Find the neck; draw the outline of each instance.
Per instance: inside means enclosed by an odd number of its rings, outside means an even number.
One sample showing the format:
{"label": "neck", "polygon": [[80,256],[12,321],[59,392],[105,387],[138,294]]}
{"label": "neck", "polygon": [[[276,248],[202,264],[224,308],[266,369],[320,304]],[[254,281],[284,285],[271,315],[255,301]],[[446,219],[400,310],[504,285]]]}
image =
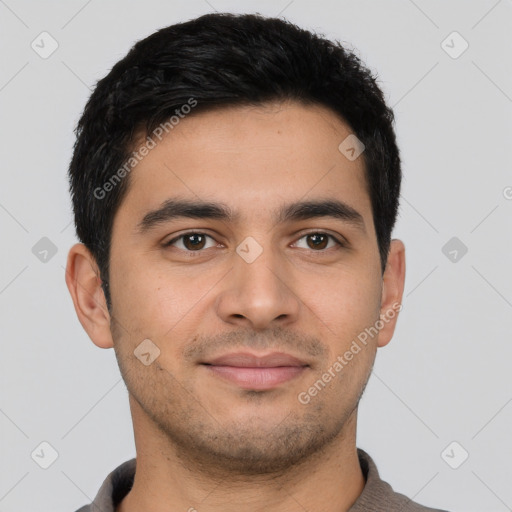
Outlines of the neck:
{"label": "neck", "polygon": [[279,472],[247,475],[225,470],[220,466],[212,467],[197,458],[197,454],[183,453],[144,415],[139,406],[130,400],[134,427],[137,456],[136,473],[132,489],[118,506],[115,512],[135,512],[141,510],[150,510],[154,512],[196,511],[207,512],[238,512],[242,503],[244,511],[288,512],[300,510],[321,510],[327,512],[347,512],[364,489],[365,481],[357,456],[356,437],[357,408],[345,423],[343,431],[327,445],[312,456]]}

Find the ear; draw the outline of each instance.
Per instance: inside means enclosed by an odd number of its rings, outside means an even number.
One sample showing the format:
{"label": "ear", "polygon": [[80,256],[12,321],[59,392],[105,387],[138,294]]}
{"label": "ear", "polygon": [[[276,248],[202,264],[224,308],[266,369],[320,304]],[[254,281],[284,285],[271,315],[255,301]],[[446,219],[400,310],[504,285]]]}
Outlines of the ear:
{"label": "ear", "polygon": [[68,254],[65,276],[66,284],[71,295],[78,318],[82,326],[94,344],[101,348],[110,348],[114,346],[110,328],[110,315],[107,308],[105,296],[102,289],[99,269],[93,256],[84,244],[78,243],[71,248]]}
{"label": "ear", "polygon": [[396,239],[392,239],[390,245],[387,262],[383,277],[380,317],[383,325],[379,331],[377,347],[382,347],[388,344],[393,335],[398,317],[399,312],[402,308],[401,303],[404,289],[405,273],[405,247],[401,240]]}

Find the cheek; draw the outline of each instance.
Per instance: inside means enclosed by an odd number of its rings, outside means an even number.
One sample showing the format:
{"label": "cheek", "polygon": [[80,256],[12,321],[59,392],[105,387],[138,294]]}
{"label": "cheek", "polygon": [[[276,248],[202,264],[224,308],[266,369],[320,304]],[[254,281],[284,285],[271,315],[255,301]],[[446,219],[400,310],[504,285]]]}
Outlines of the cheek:
{"label": "cheek", "polygon": [[[115,309],[114,315],[134,338],[134,342],[149,338],[161,349],[161,362],[169,360],[168,362],[172,367],[179,358],[184,346],[197,332],[199,321],[207,313],[203,310],[210,302],[209,295],[205,298],[205,293],[212,288],[219,278],[216,272],[197,273],[185,268],[172,267],[160,255],[140,255],[138,260],[119,262],[112,277],[113,286],[112,297]],[[126,332],[121,332],[123,338]]]}
{"label": "cheek", "polygon": [[114,310],[114,315],[125,328],[132,333],[137,332],[148,338],[156,337],[158,331],[154,329],[158,324],[158,320],[165,309],[173,311],[173,305],[169,304],[167,309],[161,302],[166,299],[163,292],[169,295],[167,287],[161,287],[161,280],[148,262],[144,262],[142,258],[130,258],[124,255],[115,260],[115,264],[111,264],[110,285]]}
{"label": "cheek", "polygon": [[324,293],[317,292],[310,298],[315,305],[314,313],[321,319],[317,322],[324,335],[323,339],[329,350],[328,359],[324,367],[320,368],[312,381],[321,380],[329,383],[327,392],[324,396],[325,401],[333,400],[339,413],[352,409],[356,404],[368,379],[375,356],[377,338],[368,337],[367,331],[379,319],[380,303],[380,290],[378,278],[369,271],[365,273],[344,271],[338,273],[330,279]]}
{"label": "cheek", "polygon": [[302,300],[312,309],[319,320],[329,327],[328,334],[345,341],[375,322],[379,318],[380,300],[380,289],[379,280],[369,272],[357,273],[343,270],[339,272],[332,273],[326,278],[317,277],[312,283],[302,287]]}
{"label": "cheek", "polygon": [[177,324],[187,313],[190,308],[190,302],[194,300],[195,294],[191,290],[181,287],[177,282],[170,282],[169,278],[156,274],[132,272],[130,277],[124,281],[119,288],[119,293],[116,298],[119,305],[117,312],[125,321],[135,329],[144,331],[146,336],[160,339],[171,335]]}

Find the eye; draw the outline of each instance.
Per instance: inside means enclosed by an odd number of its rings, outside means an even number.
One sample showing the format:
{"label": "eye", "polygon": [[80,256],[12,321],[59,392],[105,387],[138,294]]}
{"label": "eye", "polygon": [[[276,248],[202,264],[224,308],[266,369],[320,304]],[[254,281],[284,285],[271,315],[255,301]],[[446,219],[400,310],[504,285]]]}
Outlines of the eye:
{"label": "eye", "polygon": [[[205,247],[205,243],[207,238],[214,240],[212,237],[204,233],[196,232],[190,232],[181,235],[165,243],[163,247],[174,246],[179,249],[190,252],[198,252],[209,247]],[[212,248],[215,244],[211,246]]]}
{"label": "eye", "polygon": [[317,252],[333,247],[334,246],[327,247],[329,239],[333,241],[336,247],[336,245],[342,248],[345,244],[332,235],[326,233],[320,232],[313,232],[305,235],[300,238],[299,241],[305,239],[307,245],[306,249],[312,249]]}
{"label": "eye", "polygon": [[[162,247],[168,247],[173,246],[185,252],[198,252],[215,246],[215,243],[209,247],[206,246],[206,240],[209,239],[215,242],[214,237],[201,232],[189,232],[180,235],[165,243]],[[312,232],[304,235],[293,245],[296,246],[301,240],[305,239],[307,246],[302,248],[311,249],[315,252],[322,252],[327,249],[334,247],[344,247],[345,245],[342,241],[327,233],[319,232]],[[334,245],[329,246],[330,240]]]}

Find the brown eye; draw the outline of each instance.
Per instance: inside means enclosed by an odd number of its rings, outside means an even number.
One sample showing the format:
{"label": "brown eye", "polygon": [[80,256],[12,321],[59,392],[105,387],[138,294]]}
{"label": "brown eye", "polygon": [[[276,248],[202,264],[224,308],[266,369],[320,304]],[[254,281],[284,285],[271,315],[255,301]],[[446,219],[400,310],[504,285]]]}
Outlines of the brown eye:
{"label": "brown eye", "polygon": [[183,237],[184,246],[189,250],[202,249],[204,248],[205,240],[205,236],[201,234],[197,234],[188,234]]}
{"label": "brown eye", "polygon": [[328,240],[328,236],[324,234],[310,234],[312,235],[307,235],[307,239],[312,243],[308,243],[309,247],[313,249],[323,249],[327,246]]}
{"label": "brown eye", "polygon": [[326,233],[318,232],[309,233],[300,238],[299,241],[305,239],[306,239],[306,249],[311,249],[315,252],[321,252],[326,249],[333,247],[332,245],[328,248],[329,241],[332,240],[336,246],[341,247],[345,245],[342,242],[338,240],[332,235]]}
{"label": "brown eye", "polygon": [[205,248],[206,239],[213,239],[212,237],[203,233],[195,232],[189,232],[181,235],[164,244],[164,247],[173,246],[177,247],[179,249],[190,252],[198,252]]}

